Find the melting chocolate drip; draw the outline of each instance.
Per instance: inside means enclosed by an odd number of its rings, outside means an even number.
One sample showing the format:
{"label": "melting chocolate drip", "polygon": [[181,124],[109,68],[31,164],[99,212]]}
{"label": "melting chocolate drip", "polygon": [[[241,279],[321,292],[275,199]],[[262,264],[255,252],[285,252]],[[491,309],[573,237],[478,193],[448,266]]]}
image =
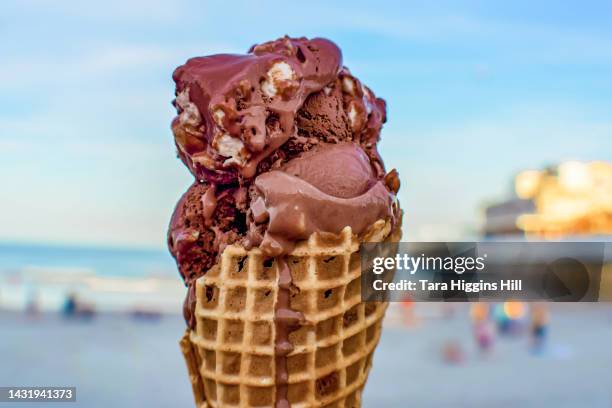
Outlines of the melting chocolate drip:
{"label": "melting chocolate drip", "polygon": [[195,309],[197,300],[195,292],[195,280],[188,285],[187,294],[183,306],[183,315],[185,320],[187,324],[190,329],[195,330],[196,326]]}
{"label": "melting chocolate drip", "polygon": [[203,213],[202,214],[206,222],[206,223],[210,223],[213,214],[215,210],[217,205],[216,188],[213,183],[207,190],[203,196],[202,195],[202,199]]}
{"label": "melting chocolate drip", "polygon": [[291,272],[287,264],[285,257],[276,258],[278,274],[278,291],[275,309],[275,329],[276,333],[275,340],[276,389],[276,408],[287,408],[291,406],[288,400],[288,380],[287,357],[289,353],[293,350],[293,346],[289,340],[289,334],[298,328],[304,322],[304,317],[302,313],[291,309],[290,302],[290,291],[292,283],[292,279]]}

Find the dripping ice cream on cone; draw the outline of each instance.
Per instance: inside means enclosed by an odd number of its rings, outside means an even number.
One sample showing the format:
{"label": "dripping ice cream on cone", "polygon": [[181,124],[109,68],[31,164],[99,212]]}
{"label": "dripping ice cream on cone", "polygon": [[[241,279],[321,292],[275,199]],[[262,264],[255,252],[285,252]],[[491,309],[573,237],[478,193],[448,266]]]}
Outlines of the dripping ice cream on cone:
{"label": "dripping ice cream on cone", "polygon": [[180,345],[187,362],[196,402],[198,407],[288,407],[359,406],[386,305],[361,302],[359,248],[362,242],[399,241],[401,215],[396,196],[400,184],[396,170],[387,173],[376,148],[386,118],[386,104],[342,66],[341,50],[328,39],[284,38],[256,45],[243,55],[224,54],[193,58],[174,71],[177,115],[172,124],[178,155],[196,179],[176,205],[168,233],[168,245],[188,289],[183,312],[188,326]]}

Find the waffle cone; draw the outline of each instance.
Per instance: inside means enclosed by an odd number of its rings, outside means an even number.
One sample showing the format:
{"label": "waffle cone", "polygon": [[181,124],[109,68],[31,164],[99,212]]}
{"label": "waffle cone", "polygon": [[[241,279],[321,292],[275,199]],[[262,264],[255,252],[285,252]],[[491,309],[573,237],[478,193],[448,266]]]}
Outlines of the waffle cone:
{"label": "waffle cone", "polygon": [[[314,233],[308,240],[299,243],[284,259],[291,272],[293,288],[290,303],[291,308],[302,313],[304,321],[300,328],[288,334],[294,349],[287,356],[287,399],[293,408],[306,407],[360,407],[362,391],[371,366],[373,353],[380,337],[382,321],[387,303],[366,303],[361,301],[361,269],[359,251],[361,242],[399,241],[400,230],[391,231],[390,223],[380,220],[359,240],[347,226],[338,236]],[[196,281],[196,329],[186,331],[180,343],[187,365],[197,408],[234,407],[274,407],[276,402],[275,325],[275,304],[278,288],[279,259],[265,260],[259,248],[250,250],[235,245],[225,248],[219,263]]]}

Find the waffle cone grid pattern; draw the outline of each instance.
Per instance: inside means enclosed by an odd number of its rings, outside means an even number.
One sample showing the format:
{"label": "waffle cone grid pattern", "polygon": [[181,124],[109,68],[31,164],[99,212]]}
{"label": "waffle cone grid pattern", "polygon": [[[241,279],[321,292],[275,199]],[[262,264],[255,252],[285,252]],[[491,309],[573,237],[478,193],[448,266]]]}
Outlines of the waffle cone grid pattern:
{"label": "waffle cone grid pattern", "polygon": [[[295,349],[287,356],[288,386],[287,397],[293,408],[308,407],[360,407],[362,390],[369,372],[373,352],[379,340],[386,303],[365,303],[361,301],[361,270],[358,240],[347,226],[338,237],[315,234],[299,245],[284,259],[292,274],[291,308],[301,312],[305,319],[304,324],[288,336]],[[234,407],[274,407],[276,397],[275,376],[275,325],[274,321],[279,259],[265,260],[259,249],[246,250],[238,246],[230,246],[223,252],[220,262],[196,282],[196,331],[187,331],[180,343],[188,365],[197,405],[201,408]],[[379,220],[373,227],[370,241],[381,241],[389,232],[389,225]]]}

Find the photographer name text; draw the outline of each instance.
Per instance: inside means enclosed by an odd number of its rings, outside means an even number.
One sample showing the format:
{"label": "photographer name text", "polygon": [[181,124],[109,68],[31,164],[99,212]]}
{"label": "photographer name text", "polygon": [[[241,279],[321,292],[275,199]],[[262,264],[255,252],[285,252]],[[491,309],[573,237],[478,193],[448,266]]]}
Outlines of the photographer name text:
{"label": "photographer name text", "polygon": [[434,282],[426,279],[412,280],[403,279],[396,282],[386,282],[381,279],[373,280],[373,289],[377,291],[462,291],[468,293],[493,292],[498,291],[522,291],[522,280],[518,279],[502,280],[495,282],[486,282],[482,280],[476,282],[472,282],[461,279],[456,279],[449,282]]}

